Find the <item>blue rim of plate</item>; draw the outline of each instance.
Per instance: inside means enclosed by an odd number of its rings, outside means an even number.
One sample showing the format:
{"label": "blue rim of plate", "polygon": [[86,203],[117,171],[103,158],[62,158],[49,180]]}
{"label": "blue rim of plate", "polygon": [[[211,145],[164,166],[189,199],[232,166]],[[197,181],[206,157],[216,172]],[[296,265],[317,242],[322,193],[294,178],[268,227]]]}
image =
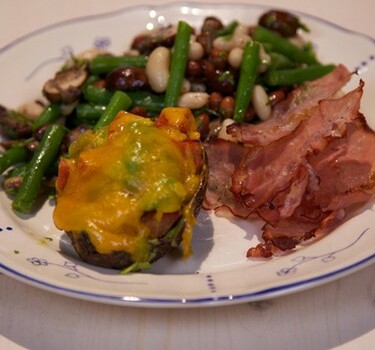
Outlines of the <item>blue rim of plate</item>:
{"label": "blue rim of plate", "polygon": [[[0,55],[19,43],[32,37],[53,29],[75,23],[116,16],[126,11],[134,11],[145,8],[156,9],[161,9],[174,6],[187,7],[199,7],[208,8],[216,6],[224,6],[229,4],[223,2],[213,3],[207,3],[171,2],[166,4],[156,6],[154,5],[147,4],[122,8],[120,9],[109,12],[84,16],[68,19],[48,25],[44,27],[35,30],[19,37],[13,40],[4,46],[0,48]],[[349,34],[364,38],[370,41],[375,45],[375,37],[349,29],[325,19],[301,11],[284,8],[286,10],[321,23],[323,23],[331,27]],[[272,6],[257,4],[231,3],[231,6],[248,8],[259,9],[264,9],[264,10],[273,8]]]}
{"label": "blue rim of plate", "polygon": [[[88,300],[112,304],[132,306],[160,307],[199,306],[215,306],[262,300],[284,295],[292,292],[296,292],[338,279],[365,267],[375,262],[375,253],[367,257],[352,264],[330,272],[314,277],[259,290],[254,292],[234,295],[223,295],[194,298],[145,298],[133,296],[108,295],[96,293],[87,292],[64,287],[35,278],[31,277],[16,270],[0,262],[0,270],[6,275],[20,281],[55,293],[80,299]],[[33,37],[56,28],[63,27],[71,24],[113,17],[121,14],[127,11],[134,11],[144,9],[157,9],[162,10],[173,6],[210,8],[216,6],[228,6],[228,3],[207,3],[171,2],[169,3],[157,6],[144,4],[145,5],[126,7],[106,13],[78,17],[65,20],[48,25],[21,36],[0,48],[0,55],[11,49],[15,46]],[[352,30],[336,24],[328,20],[310,14],[295,10],[291,10],[285,9],[301,16],[323,24],[335,29],[367,40],[375,46],[375,39],[369,35]],[[269,9],[274,7],[258,4],[230,3],[231,6],[255,9]]]}
{"label": "blue rim of plate", "polygon": [[251,302],[268,299],[284,295],[291,291],[295,292],[318,285],[322,282],[327,283],[366,267],[375,262],[375,253],[352,264],[325,274],[310,278],[269,288],[262,289],[254,292],[234,295],[225,295],[212,297],[192,298],[171,298],[167,299],[161,298],[145,298],[133,296],[108,295],[96,293],[92,293],[63,287],[34,278],[19,272],[10,267],[0,263],[0,270],[5,274],[18,280],[43,289],[67,296],[75,297],[79,299],[89,300],[111,304],[153,307],[193,306],[200,306],[205,305],[209,306],[240,303],[245,302]]}

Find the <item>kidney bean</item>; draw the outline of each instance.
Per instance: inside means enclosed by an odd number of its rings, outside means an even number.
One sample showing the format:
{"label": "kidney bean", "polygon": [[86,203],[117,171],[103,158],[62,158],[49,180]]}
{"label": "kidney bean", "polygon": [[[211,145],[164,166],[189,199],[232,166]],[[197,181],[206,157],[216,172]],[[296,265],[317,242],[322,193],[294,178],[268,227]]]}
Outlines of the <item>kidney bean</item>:
{"label": "kidney bean", "polygon": [[236,78],[234,75],[233,71],[229,70],[225,71],[215,70],[212,64],[207,60],[202,60],[201,62],[204,74],[206,78],[206,83],[209,89],[209,90],[219,92],[225,95],[233,95],[236,85]]}
{"label": "kidney bean", "polygon": [[281,36],[286,37],[292,37],[296,35],[299,28],[303,27],[298,18],[290,13],[283,11],[271,10],[271,11],[264,13],[259,19],[258,23],[264,27],[265,27],[280,34]]}
{"label": "kidney bean", "polygon": [[244,117],[244,122],[250,122],[253,118],[254,120],[255,115],[256,115],[254,107],[251,105],[249,105],[249,106]]}
{"label": "kidney bean", "polygon": [[226,70],[228,61],[228,52],[217,48],[212,48],[209,53],[208,60],[214,67],[215,69],[223,71]]}
{"label": "kidney bean", "polygon": [[144,68],[130,67],[119,67],[114,70],[107,75],[106,82],[106,87],[113,89],[124,90],[139,89],[147,86],[148,84],[146,73]]}
{"label": "kidney bean", "polygon": [[222,99],[222,100],[219,107],[219,112],[224,119],[231,118],[233,117],[233,115],[235,104],[234,98],[231,96],[227,96]]}
{"label": "kidney bean", "polygon": [[208,114],[206,113],[202,113],[197,116],[196,117],[196,121],[198,128],[199,133],[200,131],[200,135],[202,140],[206,139],[209,133],[210,129],[210,118]]}
{"label": "kidney bean", "polygon": [[214,111],[218,111],[220,106],[220,104],[223,98],[222,94],[221,94],[218,92],[212,92],[209,97],[209,103],[208,101],[209,108],[213,110]]}
{"label": "kidney bean", "polygon": [[198,77],[202,75],[203,71],[203,69],[201,65],[198,61],[194,60],[190,60],[187,62],[186,71],[186,76],[189,77]]}
{"label": "kidney bean", "polygon": [[130,111],[130,113],[140,116],[145,117],[147,117],[147,109],[141,106],[137,106],[133,107]]}
{"label": "kidney bean", "polygon": [[272,107],[286,98],[286,91],[283,89],[280,89],[273,91],[267,96],[269,96],[269,100],[271,104]]}

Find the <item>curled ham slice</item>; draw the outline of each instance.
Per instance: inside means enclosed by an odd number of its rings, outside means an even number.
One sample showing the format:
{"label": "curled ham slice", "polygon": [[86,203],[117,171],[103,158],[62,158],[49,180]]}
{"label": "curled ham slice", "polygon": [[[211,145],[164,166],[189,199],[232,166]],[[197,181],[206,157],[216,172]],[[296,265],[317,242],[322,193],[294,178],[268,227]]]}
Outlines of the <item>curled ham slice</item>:
{"label": "curled ham slice", "polygon": [[365,118],[359,112],[364,83],[361,81],[357,88],[340,98],[320,100],[305,110],[296,112],[304,115],[296,127],[281,137],[265,145],[248,146],[240,143],[220,141],[220,146],[215,149],[218,141],[206,143],[210,173],[208,189],[204,208],[219,211],[224,208],[237,216],[248,219],[254,216],[262,218],[265,222],[262,235],[264,241],[257,246],[249,249],[247,257],[270,257],[276,252],[293,249],[301,242],[330,232],[353,214],[360,207],[375,195],[375,133],[367,126]]}
{"label": "curled ham slice", "polygon": [[248,124],[244,125],[236,123],[232,124],[227,127],[227,132],[237,140],[238,142],[264,146],[292,132],[306,116],[306,111],[314,106],[321,100],[330,98],[343,88],[350,78],[351,74],[344,65],[338,65],[332,72],[320,78],[305,84],[297,88],[289,94],[286,100],[276,105],[273,110],[270,118],[266,121],[259,124]]}
{"label": "curled ham slice", "polygon": [[[294,132],[264,147],[251,150],[243,157],[240,164],[235,170],[233,179],[232,190],[241,202],[247,207],[255,210],[264,206],[277,206],[280,201],[279,195],[283,193],[283,197],[294,194],[288,190],[292,189],[298,196],[302,191],[298,188],[304,184],[302,172],[306,156],[323,148],[330,137],[341,137],[346,131],[346,124],[357,118],[362,92],[362,85],[340,99],[322,101],[315,107],[306,112],[307,117]],[[276,203],[273,202],[276,197]]]}

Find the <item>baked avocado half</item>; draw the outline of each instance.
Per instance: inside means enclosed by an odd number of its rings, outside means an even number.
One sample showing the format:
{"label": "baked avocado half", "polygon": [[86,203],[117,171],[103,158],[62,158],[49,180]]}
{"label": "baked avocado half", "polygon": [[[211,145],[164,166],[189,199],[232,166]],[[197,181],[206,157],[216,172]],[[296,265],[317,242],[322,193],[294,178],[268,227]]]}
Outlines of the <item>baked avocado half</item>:
{"label": "baked avocado half", "polygon": [[127,271],[139,270],[145,268],[182,242],[183,255],[187,258],[191,253],[191,238],[196,216],[201,206],[206,188],[208,175],[207,161],[197,128],[194,117],[189,109],[170,107],[164,109],[155,121],[126,112],[120,112],[110,124],[95,132],[90,130],[83,133],[69,148],[69,156],[60,159],[56,190],[56,204],[53,215],[56,227],[67,232],[77,253],[84,261],[95,265]]}

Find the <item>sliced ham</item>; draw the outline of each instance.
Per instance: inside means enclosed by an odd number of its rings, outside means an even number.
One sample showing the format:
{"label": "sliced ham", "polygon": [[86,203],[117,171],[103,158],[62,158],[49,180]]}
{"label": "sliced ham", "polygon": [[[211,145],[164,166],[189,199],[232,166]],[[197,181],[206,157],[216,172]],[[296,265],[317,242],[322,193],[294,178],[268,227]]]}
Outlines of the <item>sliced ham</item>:
{"label": "sliced ham", "polygon": [[[270,257],[276,252],[293,249],[301,242],[328,233],[350,217],[365,203],[373,198],[375,191],[375,133],[367,126],[365,118],[359,112],[364,83],[360,82],[357,88],[340,98],[319,100],[306,109],[293,112],[304,116],[294,129],[289,129],[285,135],[265,145],[247,146],[243,144],[226,141],[211,141],[206,144],[210,172],[209,183],[204,207],[219,212],[224,209],[237,216],[248,219],[255,216],[263,219],[265,223],[262,229],[263,242],[248,251],[247,257]],[[343,80],[340,74],[335,79]],[[247,124],[238,127],[248,128]],[[290,116],[285,123],[294,118]],[[338,68],[344,74],[344,68]]]}
{"label": "sliced ham", "polygon": [[[346,131],[347,124],[358,117],[358,111],[363,90],[362,83],[358,88],[339,99],[321,101],[317,106],[306,112],[307,116],[295,131],[265,147],[258,148],[248,152],[242,159],[240,164],[235,170],[233,178],[232,189],[239,200],[247,207],[256,210],[265,206],[277,206],[274,200],[281,192],[285,196],[295,197],[294,192],[300,196],[304,193],[303,187],[305,181],[301,173],[307,173],[307,170],[303,170],[307,155],[317,151],[324,147],[329,138],[342,136]],[[288,209],[284,208],[285,213],[291,213]],[[285,203],[292,202],[293,206],[296,199]]]}
{"label": "sliced ham", "polygon": [[338,65],[332,72],[316,80],[307,83],[297,88],[289,94],[287,99],[274,107],[270,118],[266,121],[259,124],[249,124],[243,125],[236,123],[227,127],[227,132],[240,142],[255,145],[266,145],[292,132],[306,116],[305,112],[316,105],[320,100],[332,98],[335,94],[343,88],[350,78],[351,74],[344,65]]}
{"label": "sliced ham", "polygon": [[203,204],[203,208],[207,210],[213,209],[217,216],[226,216],[231,213],[239,217],[245,218],[248,217],[251,211],[238,202],[231,190],[232,186],[232,176],[235,169],[248,150],[247,148],[240,144],[220,139],[214,139],[207,142],[205,146],[208,161],[209,173],[209,178],[205,198]]}
{"label": "sliced ham", "polygon": [[248,250],[247,257],[271,257],[274,252],[279,250],[283,251],[291,249],[303,241],[329,233],[343,222],[352,216],[358,209],[372,198],[375,192],[375,133],[367,127],[363,119],[359,117],[355,122],[349,124],[347,133],[344,137],[331,140],[326,148],[320,153],[311,155],[308,159],[309,164],[314,172],[314,176],[320,180],[317,186],[314,180],[308,185],[300,205],[291,216],[280,220],[275,225],[268,222],[264,225],[262,237],[264,242]]}

